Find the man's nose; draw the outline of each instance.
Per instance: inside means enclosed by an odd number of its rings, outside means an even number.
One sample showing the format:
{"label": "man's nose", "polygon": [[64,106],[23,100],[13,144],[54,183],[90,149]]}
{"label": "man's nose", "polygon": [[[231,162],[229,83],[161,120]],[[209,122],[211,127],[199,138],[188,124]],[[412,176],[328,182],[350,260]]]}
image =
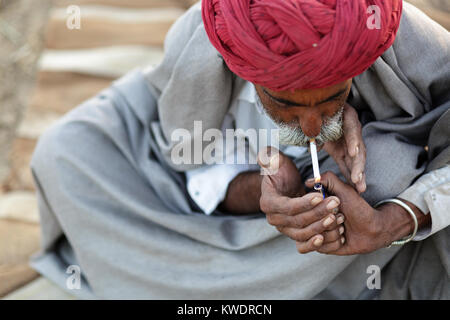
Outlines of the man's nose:
{"label": "man's nose", "polygon": [[299,119],[300,125],[303,132],[306,136],[311,137],[315,137],[319,135],[321,130],[322,124],[322,118],[320,114],[321,113],[310,112],[312,113],[304,114]]}

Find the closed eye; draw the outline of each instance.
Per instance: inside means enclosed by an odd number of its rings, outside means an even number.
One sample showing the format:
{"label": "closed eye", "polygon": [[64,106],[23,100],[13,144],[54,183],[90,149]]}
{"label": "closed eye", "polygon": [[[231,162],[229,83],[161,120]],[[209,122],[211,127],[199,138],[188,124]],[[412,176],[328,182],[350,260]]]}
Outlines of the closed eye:
{"label": "closed eye", "polygon": [[[291,101],[280,98],[278,98],[274,97],[270,94],[263,88],[262,90],[269,99],[278,106],[282,108],[297,107],[307,107],[310,105],[301,104]],[[316,104],[317,105],[319,105],[324,104],[328,102],[337,101],[342,99],[347,90],[345,89],[344,89]]]}
{"label": "closed eye", "polygon": [[297,107],[305,107],[308,105],[306,105],[295,103],[291,101],[280,98],[276,98],[269,94],[264,88],[262,89],[265,94],[273,103],[282,108]]}

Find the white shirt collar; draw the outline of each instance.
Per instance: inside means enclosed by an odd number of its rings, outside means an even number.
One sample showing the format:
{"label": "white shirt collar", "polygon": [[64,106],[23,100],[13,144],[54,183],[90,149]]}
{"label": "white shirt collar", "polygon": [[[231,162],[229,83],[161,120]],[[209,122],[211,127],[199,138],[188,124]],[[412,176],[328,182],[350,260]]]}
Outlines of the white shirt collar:
{"label": "white shirt collar", "polygon": [[265,114],[262,104],[254,86],[251,82],[247,81],[246,80],[240,91],[237,98],[239,100],[243,100],[248,102],[254,105],[259,113],[261,114]]}

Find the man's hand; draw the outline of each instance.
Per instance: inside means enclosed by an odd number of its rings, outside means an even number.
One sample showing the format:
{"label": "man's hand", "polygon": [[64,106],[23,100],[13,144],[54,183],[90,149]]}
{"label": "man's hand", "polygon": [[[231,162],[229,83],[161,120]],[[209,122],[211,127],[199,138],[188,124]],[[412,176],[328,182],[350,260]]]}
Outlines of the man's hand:
{"label": "man's hand", "polygon": [[[331,172],[327,172],[321,176],[321,182],[326,189],[328,193],[337,196],[341,201],[340,206],[340,210],[345,216],[345,233],[346,243],[336,251],[331,248],[322,247],[317,250],[318,252],[337,255],[348,255],[368,253],[387,246],[394,241],[409,235],[413,231],[414,223],[407,211],[403,208],[395,204],[387,204],[375,209],[370,206],[352,187],[342,181]],[[418,221],[419,229],[429,225],[431,220],[429,215],[425,215],[411,203],[404,201],[414,212]],[[313,179],[306,181],[306,185],[312,187],[314,184]]]}
{"label": "man's hand", "polygon": [[258,163],[266,174],[265,175],[268,179],[262,179],[262,184],[266,183],[270,181],[278,193],[287,197],[297,197],[305,195],[305,189],[299,172],[292,160],[277,149],[273,147],[267,147],[258,154]]}
{"label": "man's hand", "polygon": [[[241,173],[233,179],[229,185],[225,199],[220,205],[219,209],[228,213],[241,215],[251,213],[260,212],[261,187],[264,177],[259,170]],[[304,196],[305,190],[299,172],[292,161],[281,153],[275,148],[267,147],[258,155],[258,161],[263,171],[271,175],[273,182],[277,187],[278,192],[288,197]],[[280,165],[282,166],[282,171],[277,171]]]}
{"label": "man's hand", "polygon": [[[385,246],[389,243],[389,239],[382,237],[383,233],[383,222],[381,219],[382,215],[373,208],[349,185],[344,183],[332,172],[327,172],[321,175],[321,182],[329,194],[337,196],[340,200],[340,210],[345,216],[345,233],[346,243],[337,250],[326,248],[320,248],[316,251],[323,253],[339,255],[348,255],[366,253],[371,252]],[[312,179],[306,181],[306,185],[311,187],[315,184]]]}
{"label": "man's hand", "polygon": [[260,165],[268,171],[274,173],[263,177],[261,187],[260,209],[266,214],[267,222],[276,227],[278,231],[297,241],[297,248],[300,253],[305,253],[324,248],[328,250],[338,250],[344,242],[342,235],[344,231],[342,224],[344,220],[344,216],[338,213],[339,200],[336,196],[325,199],[318,193],[305,194],[300,175],[294,164],[291,160],[276,149],[272,149],[272,154],[264,164],[259,156]]}
{"label": "man's hand", "polygon": [[359,193],[365,192],[366,188],[364,169],[365,167],[366,153],[365,146],[362,138],[361,125],[358,118],[357,112],[348,104],[344,105],[343,124],[344,136],[336,142],[328,142],[324,144],[324,149],[336,162],[347,181],[354,186]]}

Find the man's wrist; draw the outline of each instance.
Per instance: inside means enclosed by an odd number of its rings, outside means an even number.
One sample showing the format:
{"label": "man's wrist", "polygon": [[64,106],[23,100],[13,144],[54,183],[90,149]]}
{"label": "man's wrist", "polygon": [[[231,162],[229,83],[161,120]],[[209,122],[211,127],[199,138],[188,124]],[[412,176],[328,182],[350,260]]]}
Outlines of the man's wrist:
{"label": "man's wrist", "polygon": [[[394,241],[396,241],[411,235],[414,229],[415,224],[410,214],[402,207],[394,203],[386,203],[378,208],[378,213],[380,217],[381,224],[380,231],[380,240],[384,246],[388,246]],[[417,218],[419,229],[428,226],[431,222],[430,215],[424,215],[416,206],[409,202],[404,200],[400,200],[411,208]]]}
{"label": "man's wrist", "polygon": [[246,214],[260,212],[259,202],[261,195],[261,185],[262,177],[259,171],[247,171],[241,173],[231,181],[228,187],[225,199],[219,206],[219,210],[233,214],[233,213],[240,214]]}

